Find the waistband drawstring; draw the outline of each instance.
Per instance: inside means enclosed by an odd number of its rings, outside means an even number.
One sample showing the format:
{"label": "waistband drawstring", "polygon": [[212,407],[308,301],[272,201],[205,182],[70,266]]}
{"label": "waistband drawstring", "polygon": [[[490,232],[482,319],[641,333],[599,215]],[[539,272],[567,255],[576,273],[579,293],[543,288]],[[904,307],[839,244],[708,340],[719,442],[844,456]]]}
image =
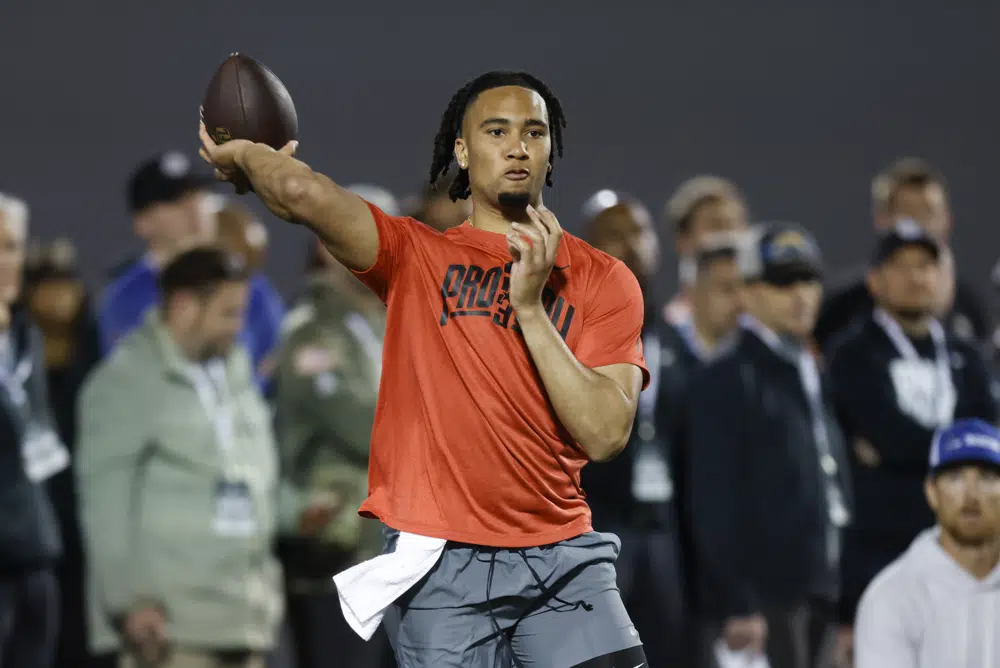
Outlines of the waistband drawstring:
{"label": "waistband drawstring", "polygon": [[[486,600],[488,616],[495,634],[500,637],[508,649],[515,668],[524,668],[524,664],[519,660],[514,650],[509,633],[501,628],[495,616],[491,592],[497,553],[500,548],[480,548],[477,552],[488,549],[490,553],[489,565],[486,588]],[[569,602],[552,593],[552,589],[548,586],[531,565],[525,550],[521,548],[516,550],[534,579],[544,601],[552,600],[560,605],[548,607],[555,612],[566,612],[582,608],[588,612],[593,611],[593,605],[584,600]],[[526,615],[526,610],[515,622],[510,630],[510,634]]]}
{"label": "waistband drawstring", "polygon": [[491,589],[493,578],[496,559],[497,549],[491,549],[486,591],[486,599],[488,614],[495,633],[500,637],[510,653],[515,668],[524,668],[523,664],[516,655],[508,633],[501,628],[495,617],[491,596]]}
{"label": "waistband drawstring", "polygon": [[593,605],[581,599],[573,603],[571,603],[551,593],[551,589],[547,587],[535,570],[530,564],[524,549],[519,549],[518,552],[527,567],[531,573],[544,597],[548,598],[560,604],[561,607],[551,606],[552,610],[558,612],[575,610],[582,607],[585,611],[590,612],[593,610]]}

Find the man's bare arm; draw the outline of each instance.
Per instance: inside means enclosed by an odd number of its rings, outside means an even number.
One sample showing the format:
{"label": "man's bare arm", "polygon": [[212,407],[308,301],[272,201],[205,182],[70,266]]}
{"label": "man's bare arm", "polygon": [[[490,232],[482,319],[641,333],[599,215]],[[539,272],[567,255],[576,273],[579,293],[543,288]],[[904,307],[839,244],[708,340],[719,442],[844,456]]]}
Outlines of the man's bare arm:
{"label": "man's bare arm", "polygon": [[620,453],[629,439],[642,385],[642,370],[633,364],[623,363],[592,369],[579,362],[567,346],[541,307],[518,311],[518,322],[528,348],[556,414],[562,423],[592,461],[605,461]]}
{"label": "man's bare arm", "polygon": [[337,260],[349,268],[358,271],[369,269],[376,261],[379,239],[374,219],[366,203],[360,198],[293,157],[296,143],[291,143],[279,151],[265,145],[237,139],[217,146],[202,126],[200,132],[203,158],[215,167],[219,178],[232,181],[242,172],[249,180],[258,196],[269,209],[281,218],[307,226],[316,234]]}

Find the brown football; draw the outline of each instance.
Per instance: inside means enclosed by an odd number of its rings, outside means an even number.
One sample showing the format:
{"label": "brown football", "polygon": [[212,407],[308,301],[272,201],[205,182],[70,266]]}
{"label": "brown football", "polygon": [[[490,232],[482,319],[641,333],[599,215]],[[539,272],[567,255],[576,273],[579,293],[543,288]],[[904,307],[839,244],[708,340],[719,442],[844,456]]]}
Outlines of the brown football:
{"label": "brown football", "polygon": [[243,139],[266,144],[277,150],[296,138],[298,129],[297,114],[291,97],[285,86],[271,70],[253,58],[235,52],[221,64],[209,84],[204,97],[202,113],[207,131],[218,145],[232,139]]}

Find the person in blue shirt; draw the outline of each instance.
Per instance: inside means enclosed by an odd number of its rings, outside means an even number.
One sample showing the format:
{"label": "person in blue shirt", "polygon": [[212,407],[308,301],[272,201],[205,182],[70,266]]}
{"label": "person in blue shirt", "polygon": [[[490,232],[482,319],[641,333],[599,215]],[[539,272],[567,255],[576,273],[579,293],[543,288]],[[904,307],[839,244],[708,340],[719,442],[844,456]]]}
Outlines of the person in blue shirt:
{"label": "person in blue shirt", "polygon": [[[128,203],[137,236],[145,242],[146,252],[132,264],[119,271],[102,295],[98,311],[98,324],[103,354],[109,353],[122,338],[142,323],[147,310],[157,304],[159,296],[158,279],[160,268],[179,253],[199,245],[216,243],[219,200],[208,188],[215,180],[192,171],[189,160],[182,153],[168,152],[154,156],[139,165],[130,178],[127,190]],[[251,281],[251,298],[240,339],[252,357],[259,383],[265,387],[270,374],[269,355],[278,342],[285,307],[278,293],[264,276],[256,274]]]}

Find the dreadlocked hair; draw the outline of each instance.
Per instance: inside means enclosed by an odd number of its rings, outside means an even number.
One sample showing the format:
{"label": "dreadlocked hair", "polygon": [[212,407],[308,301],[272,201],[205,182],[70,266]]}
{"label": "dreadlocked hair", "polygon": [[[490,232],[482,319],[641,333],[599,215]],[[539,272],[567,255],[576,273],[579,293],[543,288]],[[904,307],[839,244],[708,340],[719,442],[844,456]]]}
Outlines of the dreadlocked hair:
{"label": "dreadlocked hair", "polygon": [[[462,87],[454,94],[442,116],[439,130],[435,138],[432,164],[430,170],[430,182],[432,187],[441,176],[447,175],[453,158],[455,140],[459,135],[466,110],[479,94],[490,89],[506,86],[517,86],[533,90],[543,98],[548,112],[553,147],[550,162],[563,155],[563,132],[566,122],[562,106],[558,99],[546,85],[534,76],[523,72],[493,71],[479,76]],[[450,184],[448,194],[451,200],[466,199],[471,193],[468,170],[460,168]],[[551,169],[546,175],[546,185],[553,186]]]}

